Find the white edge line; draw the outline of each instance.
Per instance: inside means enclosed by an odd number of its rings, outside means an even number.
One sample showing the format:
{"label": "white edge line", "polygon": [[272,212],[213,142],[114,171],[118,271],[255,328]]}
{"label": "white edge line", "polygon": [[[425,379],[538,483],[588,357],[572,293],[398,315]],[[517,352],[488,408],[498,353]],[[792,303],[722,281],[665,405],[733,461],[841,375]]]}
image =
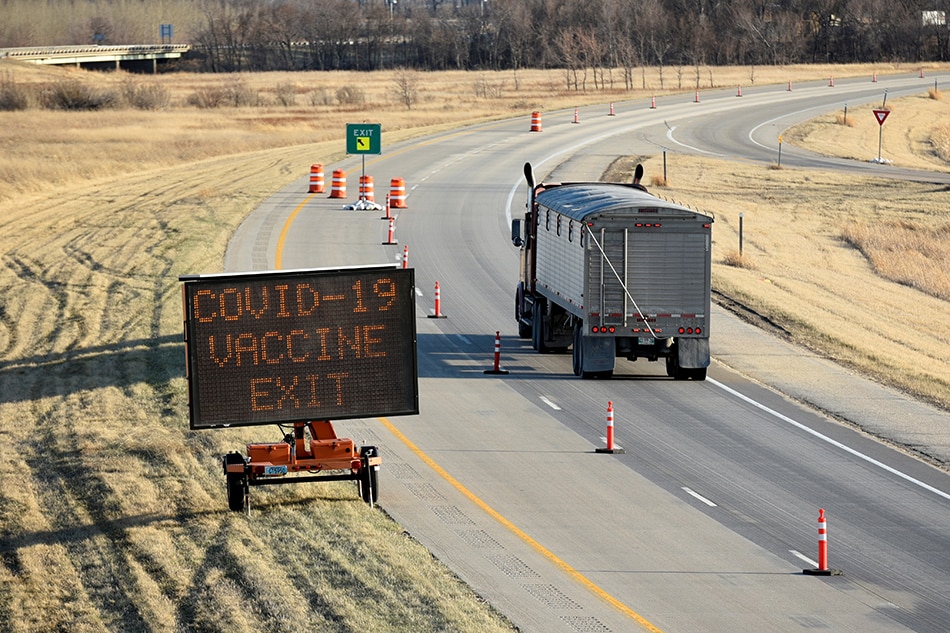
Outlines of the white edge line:
{"label": "white edge line", "polygon": [[465,344],[470,346],[471,342],[468,338],[463,335],[459,334],[454,335],[464,343]]}
{"label": "white edge line", "polygon": [[728,155],[709,151],[683,143],[673,137],[673,132],[677,126],[668,127],[666,135],[670,142],[681,146],[696,152],[718,157],[725,157]]}
{"label": "white edge line", "polygon": [[694,491],[688,487],[682,487],[681,489],[689,495],[710,507],[718,507],[715,503],[705,497]]}
{"label": "white edge line", "polygon": [[818,563],[810,559],[803,554],[795,550],[789,550],[790,553],[804,562],[814,568],[818,568]]}
{"label": "white edge line", "polygon": [[540,400],[551,408],[555,410],[561,410],[561,407],[546,397],[544,396],[539,396]]}
{"label": "white edge line", "polygon": [[950,500],[950,494],[942,491],[862,453],[800,423],[711,378],[706,378],[708,382],[752,405],[774,416],[779,419],[792,425],[854,456],[880,468],[909,482],[933,493],[945,499]]}

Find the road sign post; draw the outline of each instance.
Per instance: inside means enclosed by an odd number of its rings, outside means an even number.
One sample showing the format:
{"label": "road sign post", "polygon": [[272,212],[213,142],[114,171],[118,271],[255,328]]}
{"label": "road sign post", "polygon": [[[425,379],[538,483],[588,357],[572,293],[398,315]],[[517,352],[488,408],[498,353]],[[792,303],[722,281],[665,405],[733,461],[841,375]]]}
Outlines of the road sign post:
{"label": "road sign post", "polygon": [[890,111],[882,109],[875,109],[873,112],[876,119],[879,124],[879,146],[878,163],[882,163],[882,136],[884,123]]}

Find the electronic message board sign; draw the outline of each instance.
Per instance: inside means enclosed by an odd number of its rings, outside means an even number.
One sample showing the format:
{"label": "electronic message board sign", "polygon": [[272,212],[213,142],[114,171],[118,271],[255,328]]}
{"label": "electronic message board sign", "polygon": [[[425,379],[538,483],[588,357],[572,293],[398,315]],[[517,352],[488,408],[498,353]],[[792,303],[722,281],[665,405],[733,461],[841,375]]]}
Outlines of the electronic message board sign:
{"label": "electronic message board sign", "polygon": [[413,270],[391,266],[182,276],[190,418],[193,429],[418,413],[418,391]]}

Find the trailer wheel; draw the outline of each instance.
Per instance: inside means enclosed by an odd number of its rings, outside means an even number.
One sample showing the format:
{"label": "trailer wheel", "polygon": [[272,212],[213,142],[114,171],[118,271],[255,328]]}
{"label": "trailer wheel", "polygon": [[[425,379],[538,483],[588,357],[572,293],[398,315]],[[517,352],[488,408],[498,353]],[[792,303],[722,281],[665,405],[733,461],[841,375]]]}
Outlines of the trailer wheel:
{"label": "trailer wheel", "polygon": [[666,372],[668,377],[673,378],[677,378],[677,360],[675,356],[676,352],[675,349],[670,355],[666,357]]}
{"label": "trailer wheel", "polygon": [[572,360],[573,372],[575,376],[582,376],[583,364],[583,346],[582,339],[583,325],[581,321],[575,322],[574,330],[572,354]]}
{"label": "trailer wheel", "polygon": [[666,358],[666,365],[667,375],[675,380],[689,380],[704,381],[706,378],[707,368],[684,368],[679,365],[678,358],[678,354],[675,349],[672,354]]}
{"label": "trailer wheel", "polygon": [[546,303],[542,300],[538,300],[533,304],[532,315],[532,338],[533,348],[540,353],[545,354],[552,350],[547,345],[545,341],[546,334],[545,321]]}
{"label": "trailer wheel", "polygon": [[526,339],[532,338],[532,329],[531,325],[526,323],[522,316],[521,312],[523,296],[523,283],[519,283],[518,287],[515,294],[515,317],[518,327],[519,338]]}
{"label": "trailer wheel", "polygon": [[374,446],[365,446],[361,448],[361,457],[362,465],[359,477],[360,496],[366,503],[373,504],[378,501],[378,466],[369,466],[369,458],[378,456],[378,449]]}
{"label": "trailer wheel", "polygon": [[[248,508],[249,502],[249,488],[246,474],[226,472],[226,483],[228,503],[230,511],[240,512],[244,511]],[[239,453],[234,452],[225,455],[224,460],[225,466],[232,464],[244,464],[244,457]]]}

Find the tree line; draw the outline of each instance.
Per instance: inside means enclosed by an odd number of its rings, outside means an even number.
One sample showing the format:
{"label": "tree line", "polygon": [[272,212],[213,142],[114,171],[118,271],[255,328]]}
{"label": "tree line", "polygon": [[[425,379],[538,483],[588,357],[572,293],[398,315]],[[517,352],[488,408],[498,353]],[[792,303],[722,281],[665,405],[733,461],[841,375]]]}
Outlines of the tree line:
{"label": "tree line", "polygon": [[434,0],[279,0],[265,3],[233,0],[205,5],[194,44],[206,69],[214,71],[267,70],[372,70],[401,67],[427,70],[553,68],[592,69],[595,84],[606,76],[599,69],[623,69],[626,87],[634,87],[637,66],[761,65],[819,63],[946,61],[950,56],[946,16],[950,11],[950,0],[459,0],[454,3]]}
{"label": "tree line", "polygon": [[89,43],[142,44],[157,39],[159,23],[174,23],[175,42],[194,44],[198,69],[223,72],[265,70],[372,70],[392,68],[516,70],[522,68],[560,68],[598,83],[619,78],[633,88],[636,67],[675,67],[678,73],[691,66],[827,63],[948,61],[950,57],[949,0],[81,0],[0,0],[0,47]]}

